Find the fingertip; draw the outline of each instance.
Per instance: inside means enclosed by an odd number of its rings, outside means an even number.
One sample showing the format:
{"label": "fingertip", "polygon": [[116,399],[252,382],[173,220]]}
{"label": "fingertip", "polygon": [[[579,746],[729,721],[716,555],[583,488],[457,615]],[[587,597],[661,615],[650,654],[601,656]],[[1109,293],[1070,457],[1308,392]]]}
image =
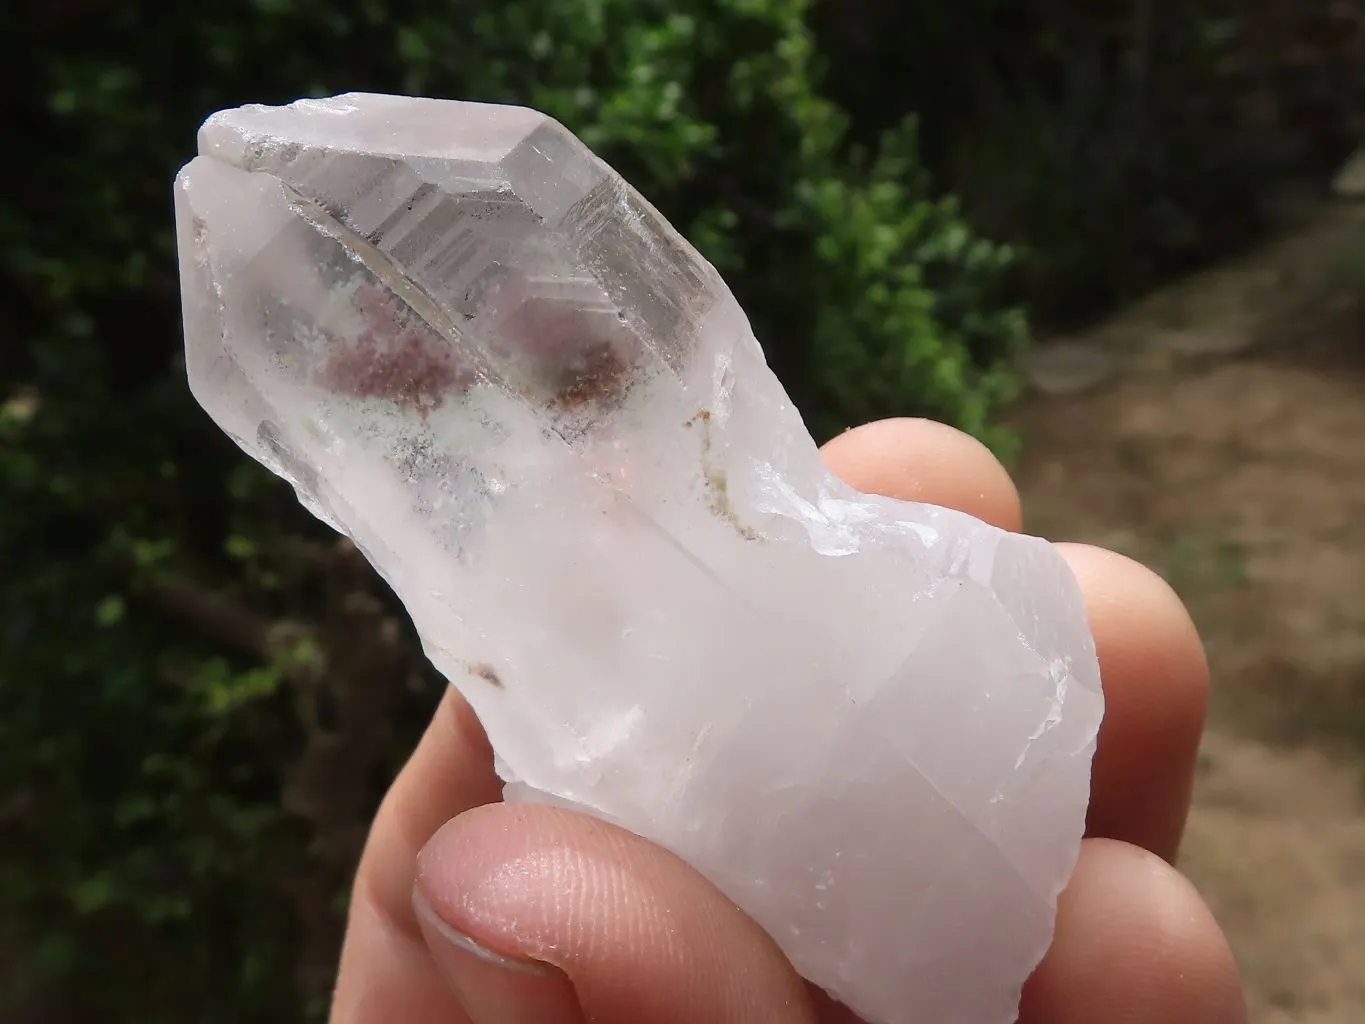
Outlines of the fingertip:
{"label": "fingertip", "polygon": [[1008,473],[992,452],[980,441],[952,427],[926,419],[900,418],[879,421],[854,428],[830,440],[821,450],[828,467],[845,482],[861,492],[953,508],[1007,530],[1018,531],[1021,527],[1020,497]]}
{"label": "fingertip", "polygon": [[1083,591],[1100,664],[1107,705],[1094,766],[1093,798],[1088,825],[1089,835],[1125,840],[1174,861],[1189,808],[1196,760],[1208,703],[1209,671],[1200,637],[1183,603],[1165,580],[1139,563],[1115,552],[1081,544],[1058,544],[1058,550],[1068,562]]}
{"label": "fingertip", "polygon": [[[1119,613],[1140,616],[1147,639],[1158,640],[1186,676],[1182,685],[1183,697],[1193,705],[1203,706],[1207,696],[1208,669],[1202,644],[1194,623],[1183,601],[1164,578],[1143,564],[1120,553],[1093,545],[1063,542],[1056,545],[1076,576],[1087,596],[1087,608],[1107,620]],[[1115,657],[1132,656],[1133,652],[1115,649]],[[1123,638],[1116,630],[1110,642]],[[1151,653],[1142,651],[1144,660]]]}
{"label": "fingertip", "polygon": [[1160,857],[1130,844],[1098,839],[1085,841],[1076,871],[1060,900],[1054,945],[1025,988],[1020,1024],[1087,1024],[1099,1020],[1121,1020],[1139,1024],[1245,1024],[1247,1013],[1232,952],[1210,912],[1189,882]]}

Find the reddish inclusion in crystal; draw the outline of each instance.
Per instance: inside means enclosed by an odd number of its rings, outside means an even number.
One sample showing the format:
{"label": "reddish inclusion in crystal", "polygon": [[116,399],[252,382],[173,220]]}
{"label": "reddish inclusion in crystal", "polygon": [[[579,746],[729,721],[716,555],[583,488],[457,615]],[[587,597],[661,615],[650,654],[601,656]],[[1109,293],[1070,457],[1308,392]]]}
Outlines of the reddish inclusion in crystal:
{"label": "reddish inclusion in crystal", "polygon": [[319,384],[334,392],[357,398],[381,398],[419,414],[424,419],[450,396],[465,393],[477,378],[473,369],[451,345],[414,317],[402,318],[393,298],[383,288],[368,284],[356,295],[366,327],[351,345],[336,342],[318,373]]}

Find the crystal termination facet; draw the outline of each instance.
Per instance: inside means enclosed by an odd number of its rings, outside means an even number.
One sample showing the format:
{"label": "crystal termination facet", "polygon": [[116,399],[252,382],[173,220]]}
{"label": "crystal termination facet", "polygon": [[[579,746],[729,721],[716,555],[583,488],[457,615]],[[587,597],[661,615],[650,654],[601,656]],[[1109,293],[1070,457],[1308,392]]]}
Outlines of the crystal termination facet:
{"label": "crystal termination facet", "polygon": [[1050,943],[1057,895],[1075,865],[1088,801],[1090,765],[1103,706],[1096,658],[1077,584],[1045,541],[1003,532],[957,512],[858,494],[833,478],[765,359],[743,313],[714,269],[636,192],[554,120],[522,108],[359,94],[223,111],[208,119],[175,188],[189,379],[196,398],[245,451],[291,483],[308,509],[354,540],[408,607],[432,661],[469,700],[489,734],[508,800],[557,802],[618,824],[675,852],[757,919],[803,974],[876,1024],[1004,1024],[1015,1019],[1021,985]]}

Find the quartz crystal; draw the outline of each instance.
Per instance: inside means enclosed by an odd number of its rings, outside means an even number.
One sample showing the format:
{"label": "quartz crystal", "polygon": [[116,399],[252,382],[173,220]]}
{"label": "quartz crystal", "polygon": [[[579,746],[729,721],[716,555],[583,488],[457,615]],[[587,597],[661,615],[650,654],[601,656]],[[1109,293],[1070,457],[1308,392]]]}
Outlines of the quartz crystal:
{"label": "quartz crystal", "polygon": [[355,94],[225,111],[209,117],[175,186],[189,382],[207,412],[247,453],[290,482],[307,508],[356,543],[405,603],[433,663],[471,703],[491,739],[507,799],[564,805],[618,824],[678,854],[763,925],[802,974],[875,1024],[1004,1024],[1015,1019],[1021,985],[1050,943],[1057,897],[1078,856],[1102,702],[1097,662],[1077,583],[1048,542],[1001,531],[956,511],[859,494],[832,477],[720,275],[633,189],[558,122],[526,108]]}

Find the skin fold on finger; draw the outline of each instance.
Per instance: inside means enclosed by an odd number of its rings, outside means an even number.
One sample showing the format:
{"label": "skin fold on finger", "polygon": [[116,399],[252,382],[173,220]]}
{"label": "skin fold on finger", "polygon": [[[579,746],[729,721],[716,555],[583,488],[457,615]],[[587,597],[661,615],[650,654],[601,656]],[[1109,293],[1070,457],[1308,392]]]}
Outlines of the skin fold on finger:
{"label": "skin fold on finger", "polygon": [[445,822],[472,807],[498,800],[501,795],[487,739],[468,705],[453,688],[448,690],[421,741],[388,793],[377,814],[357,872],[330,1019],[333,1024],[377,1024],[382,1021],[402,1020],[415,1024],[465,1024],[455,1000],[426,951],[424,937],[411,902],[419,850]]}
{"label": "skin fold on finger", "polygon": [[542,806],[501,805],[473,809],[443,828],[421,854],[417,891],[448,929],[501,956],[520,962],[545,962],[571,978],[585,1018],[599,1024],[816,1024],[805,986],[769,937],[727,898],[672,854],[616,827],[585,816]]}
{"label": "skin fold on finger", "polygon": [[1025,989],[1019,1024],[1246,1024],[1247,1014],[1232,953],[1212,916],[1191,885],[1167,863],[1145,849],[1111,840],[1085,840],[1075,874],[1060,901],[1054,944]]}
{"label": "skin fold on finger", "polygon": [[1199,743],[1205,720],[1209,675],[1201,642],[1186,609],[1167,583],[1150,570],[1119,554],[1086,545],[1058,544],[1058,548],[1080,582],[1098,653],[1106,703],[1092,775],[1092,799],[1087,822],[1087,835],[1121,840],[1144,848],[1174,863],[1190,805]]}
{"label": "skin fold on finger", "polygon": [[879,421],[849,430],[831,440],[821,449],[827,467],[845,482],[861,492],[910,501],[924,502],[958,510],[1007,530],[1018,531],[1021,525],[1020,498],[1005,468],[982,443],[957,429],[929,420],[904,418]]}

